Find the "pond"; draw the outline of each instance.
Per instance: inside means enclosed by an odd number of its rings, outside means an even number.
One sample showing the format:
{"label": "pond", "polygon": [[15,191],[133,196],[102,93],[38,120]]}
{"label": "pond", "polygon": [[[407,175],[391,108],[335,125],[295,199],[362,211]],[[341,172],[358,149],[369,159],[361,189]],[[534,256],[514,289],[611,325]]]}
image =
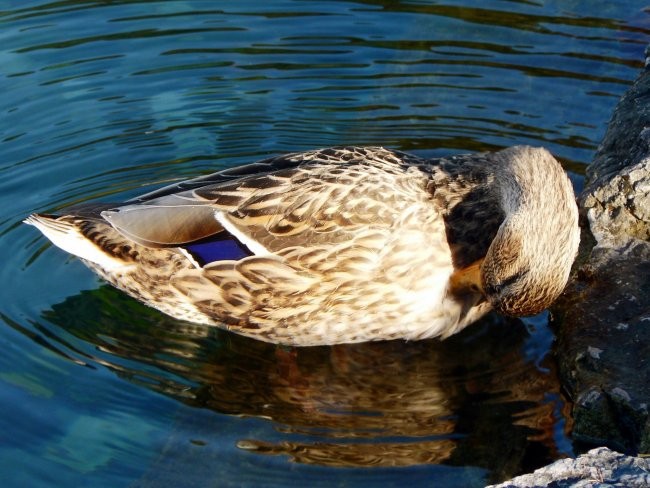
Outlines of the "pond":
{"label": "pond", "polygon": [[340,1],[275,0],[269,1],[5,0],[0,5],[0,142],[0,251],[3,257],[0,311],[0,478],[3,486],[284,486],[298,479],[307,486],[478,486],[499,481],[573,453],[551,351],[553,337],[544,314],[521,321],[491,316],[447,341],[395,342],[295,349],[277,347],[210,328],[176,321],[140,304],[101,282],[79,262],[54,247],[21,220],[33,211],[52,212],[83,201],[121,201],[168,183],[281,153],[334,145],[382,145],[427,157],[496,149],[520,143],[548,147],[568,170],[577,191],[616,102],[640,70],[650,28],[645,1],[582,0]]}

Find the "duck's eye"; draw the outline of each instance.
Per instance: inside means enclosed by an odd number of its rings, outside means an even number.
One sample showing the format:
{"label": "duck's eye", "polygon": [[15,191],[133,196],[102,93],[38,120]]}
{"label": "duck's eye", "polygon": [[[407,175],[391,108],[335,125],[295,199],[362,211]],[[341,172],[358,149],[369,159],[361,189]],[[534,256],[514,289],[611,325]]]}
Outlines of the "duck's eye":
{"label": "duck's eye", "polygon": [[508,287],[517,281],[520,280],[525,273],[523,272],[519,272],[503,280],[500,284],[501,287],[504,288]]}
{"label": "duck's eye", "polygon": [[528,271],[522,271],[517,273],[516,273],[498,283],[493,283],[486,285],[485,289],[488,295],[497,295],[501,293],[504,289],[510,286],[521,279]]}
{"label": "duck's eye", "polygon": [[493,296],[495,295],[499,295],[502,289],[503,289],[503,285],[499,284],[487,284],[485,287],[485,291],[487,295]]}

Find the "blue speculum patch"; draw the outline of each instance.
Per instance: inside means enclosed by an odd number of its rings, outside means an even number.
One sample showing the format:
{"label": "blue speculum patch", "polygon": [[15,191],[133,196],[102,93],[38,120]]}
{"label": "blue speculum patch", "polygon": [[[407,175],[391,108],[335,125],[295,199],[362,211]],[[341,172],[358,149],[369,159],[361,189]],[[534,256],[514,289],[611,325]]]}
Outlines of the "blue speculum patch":
{"label": "blue speculum patch", "polygon": [[221,232],[207,238],[182,246],[198,263],[202,267],[213,262],[228,260],[238,260],[252,255],[251,251],[229,234],[225,232]]}

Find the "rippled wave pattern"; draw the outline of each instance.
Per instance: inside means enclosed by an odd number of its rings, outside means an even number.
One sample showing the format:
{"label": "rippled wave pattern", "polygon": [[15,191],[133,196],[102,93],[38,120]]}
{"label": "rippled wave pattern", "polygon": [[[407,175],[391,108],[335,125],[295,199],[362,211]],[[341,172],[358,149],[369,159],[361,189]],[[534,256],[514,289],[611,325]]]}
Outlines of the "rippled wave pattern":
{"label": "rippled wave pattern", "polygon": [[54,2],[7,0],[0,4],[0,236],[2,295],[0,310],[0,431],[7,435],[0,448],[3,486],[99,486],[284,486],[298,478],[311,486],[403,486],[408,483],[441,486],[484,486],[571,453],[562,401],[549,353],[552,337],[543,315],[524,322],[491,317],[450,341],[398,342],[289,350],[237,337],[214,329],[173,321],[97,281],[79,262],[53,248],[20,221],[32,211],[50,212],[85,200],[124,200],[159,185],[275,154],[332,145],[383,145],[428,156],[495,149],[519,143],[546,146],[564,162],[577,189],[617,100],[640,70],[650,23],[643,1],[462,0],[457,2],[399,1],[204,1],[66,0]]}

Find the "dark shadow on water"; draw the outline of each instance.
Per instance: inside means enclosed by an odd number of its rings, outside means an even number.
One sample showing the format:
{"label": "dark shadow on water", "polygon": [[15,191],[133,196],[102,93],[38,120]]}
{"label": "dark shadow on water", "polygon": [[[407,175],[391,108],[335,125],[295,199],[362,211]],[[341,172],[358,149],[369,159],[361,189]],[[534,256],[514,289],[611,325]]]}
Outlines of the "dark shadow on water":
{"label": "dark shadow on water", "polygon": [[[522,322],[492,315],[452,339],[411,342],[396,341],[351,345],[289,349],[249,339],[212,328],[175,321],[146,307],[110,287],[104,286],[69,298],[43,313],[44,318],[80,340],[72,347],[68,339],[50,337],[72,357],[91,366],[103,365],[128,381],[168,395],[189,406],[230,415],[269,419],[278,435],[271,439],[248,438],[244,429],[237,447],[258,453],[289,456],[295,462],[325,466],[408,466],[431,464],[481,467],[489,472],[489,481],[501,480],[561,457],[555,442],[560,399],[554,373],[537,365],[523,353],[530,334]],[[200,427],[207,437],[219,435],[223,420],[217,415],[213,427],[203,414]],[[189,417],[179,421],[186,426],[198,421]],[[162,456],[157,472],[166,468],[167,462]]]}

